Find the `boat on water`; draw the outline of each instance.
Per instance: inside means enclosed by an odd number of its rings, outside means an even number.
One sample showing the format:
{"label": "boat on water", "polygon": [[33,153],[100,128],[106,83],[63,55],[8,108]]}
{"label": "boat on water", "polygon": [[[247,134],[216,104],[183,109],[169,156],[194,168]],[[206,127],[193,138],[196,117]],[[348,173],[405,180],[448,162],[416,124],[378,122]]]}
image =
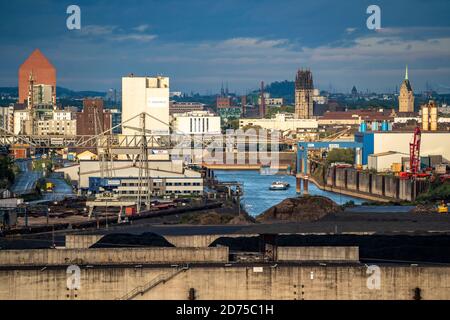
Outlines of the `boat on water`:
{"label": "boat on water", "polygon": [[290,184],[283,182],[273,182],[269,189],[269,190],[274,191],[281,191],[288,190],[290,188]]}

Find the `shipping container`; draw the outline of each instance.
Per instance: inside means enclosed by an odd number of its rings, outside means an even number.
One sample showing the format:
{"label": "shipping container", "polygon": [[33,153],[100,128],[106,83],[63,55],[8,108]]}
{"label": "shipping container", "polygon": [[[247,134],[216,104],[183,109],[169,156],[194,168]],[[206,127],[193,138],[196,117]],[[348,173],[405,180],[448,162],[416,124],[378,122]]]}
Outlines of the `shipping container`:
{"label": "shipping container", "polygon": [[395,173],[398,173],[402,171],[402,164],[400,163],[393,163],[391,167],[391,171]]}
{"label": "shipping container", "polygon": [[136,208],[134,207],[126,207],[125,209],[125,213],[127,217],[128,217],[132,216],[136,214]]}

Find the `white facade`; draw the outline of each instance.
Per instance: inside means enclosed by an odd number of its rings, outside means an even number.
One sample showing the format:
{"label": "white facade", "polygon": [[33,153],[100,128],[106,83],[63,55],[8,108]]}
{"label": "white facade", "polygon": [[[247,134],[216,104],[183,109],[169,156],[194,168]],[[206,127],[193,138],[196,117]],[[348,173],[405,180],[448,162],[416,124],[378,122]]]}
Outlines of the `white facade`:
{"label": "white facade", "polygon": [[386,172],[391,171],[392,166],[394,163],[401,164],[403,157],[407,157],[410,155],[401,153],[390,151],[392,152],[387,152],[379,154],[370,155],[368,158],[368,170],[375,170],[378,172]]}
{"label": "white facade", "polygon": [[[408,155],[410,152],[410,144],[413,140],[415,134],[411,132],[375,132],[373,135],[373,154],[384,153],[390,151],[394,151]],[[445,159],[450,160],[450,132],[422,132],[421,143],[421,156],[442,155]]]}
{"label": "white facade", "polygon": [[318,130],[318,121],[315,119],[295,119],[292,115],[284,114],[277,114],[275,118],[271,119],[240,119],[240,128],[251,126],[258,126],[264,129],[269,130],[278,130],[282,131],[295,130]]}
{"label": "white facade", "polygon": [[28,110],[18,110],[14,111],[14,134],[18,135],[19,134],[25,134],[27,130],[26,129],[26,122],[30,120],[30,114]]}
{"label": "white facade", "polygon": [[0,128],[1,128],[10,132],[14,132],[14,107],[12,106],[9,106],[5,107],[0,107]]}
{"label": "white facade", "polygon": [[[266,106],[282,106],[284,103],[284,99],[282,98],[273,98],[267,97],[266,96],[265,101]],[[261,97],[259,97],[258,100],[258,104],[261,104]]]}
{"label": "white facade", "polygon": [[173,127],[174,133],[179,134],[221,134],[221,118],[207,111],[195,111],[182,114],[173,114]]}
{"label": "white facade", "polygon": [[146,117],[146,130],[154,134],[169,135],[169,77],[138,77],[130,76],[122,78],[122,120],[127,121],[134,117],[134,119],[123,124],[121,132],[125,135],[140,135],[141,121],[139,115],[144,112],[148,114]]}
{"label": "white facade", "polygon": [[77,133],[77,129],[76,120],[38,120],[37,123],[37,135],[58,135],[75,136]]}
{"label": "white facade", "polygon": [[[200,172],[185,169],[181,160],[167,160],[165,161],[149,161],[150,176],[154,184],[153,191],[158,188],[160,196],[177,195],[199,195],[203,194],[203,178]],[[112,179],[118,180],[117,188],[114,192],[119,196],[123,198],[137,198],[139,190],[139,168],[131,161],[115,161],[112,165],[113,170]],[[57,172],[63,172],[70,180],[78,182],[79,187],[85,189],[89,188],[89,177],[100,177],[100,165],[99,161],[85,161],[81,160],[79,165],[66,168],[57,169]],[[146,183],[146,179],[143,179],[144,183]]]}
{"label": "white facade", "polygon": [[75,118],[72,112],[63,110],[55,110],[53,113],[53,120],[58,121],[66,121],[75,120]]}

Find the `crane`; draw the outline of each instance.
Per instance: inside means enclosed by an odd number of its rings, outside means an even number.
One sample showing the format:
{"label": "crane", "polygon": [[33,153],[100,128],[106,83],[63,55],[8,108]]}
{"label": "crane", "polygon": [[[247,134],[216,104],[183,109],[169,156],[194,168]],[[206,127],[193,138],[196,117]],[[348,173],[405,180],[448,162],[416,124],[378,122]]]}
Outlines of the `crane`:
{"label": "crane", "polygon": [[421,167],[420,169],[421,161],[421,138],[422,134],[421,130],[419,126],[417,126],[414,131],[413,141],[410,145],[410,168],[408,172],[401,172],[399,176],[403,179],[428,178],[430,175],[426,173],[421,173]]}
{"label": "crane", "polygon": [[412,143],[410,143],[410,172],[413,176],[417,176],[420,170],[420,161],[421,139],[421,130],[419,126],[415,128],[414,135],[414,139]]}

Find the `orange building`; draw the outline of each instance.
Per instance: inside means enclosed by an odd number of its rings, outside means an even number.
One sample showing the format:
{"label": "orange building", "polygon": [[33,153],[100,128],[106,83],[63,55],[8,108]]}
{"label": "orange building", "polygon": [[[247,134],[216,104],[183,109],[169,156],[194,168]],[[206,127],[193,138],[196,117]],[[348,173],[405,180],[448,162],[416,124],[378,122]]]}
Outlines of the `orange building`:
{"label": "orange building", "polygon": [[42,53],[39,49],[36,49],[20,67],[18,76],[19,82],[19,103],[23,103],[27,104],[30,90],[29,85],[30,75],[33,74],[34,84],[37,85],[48,85],[52,86],[53,97],[53,101],[56,101],[56,69],[50,62]]}

